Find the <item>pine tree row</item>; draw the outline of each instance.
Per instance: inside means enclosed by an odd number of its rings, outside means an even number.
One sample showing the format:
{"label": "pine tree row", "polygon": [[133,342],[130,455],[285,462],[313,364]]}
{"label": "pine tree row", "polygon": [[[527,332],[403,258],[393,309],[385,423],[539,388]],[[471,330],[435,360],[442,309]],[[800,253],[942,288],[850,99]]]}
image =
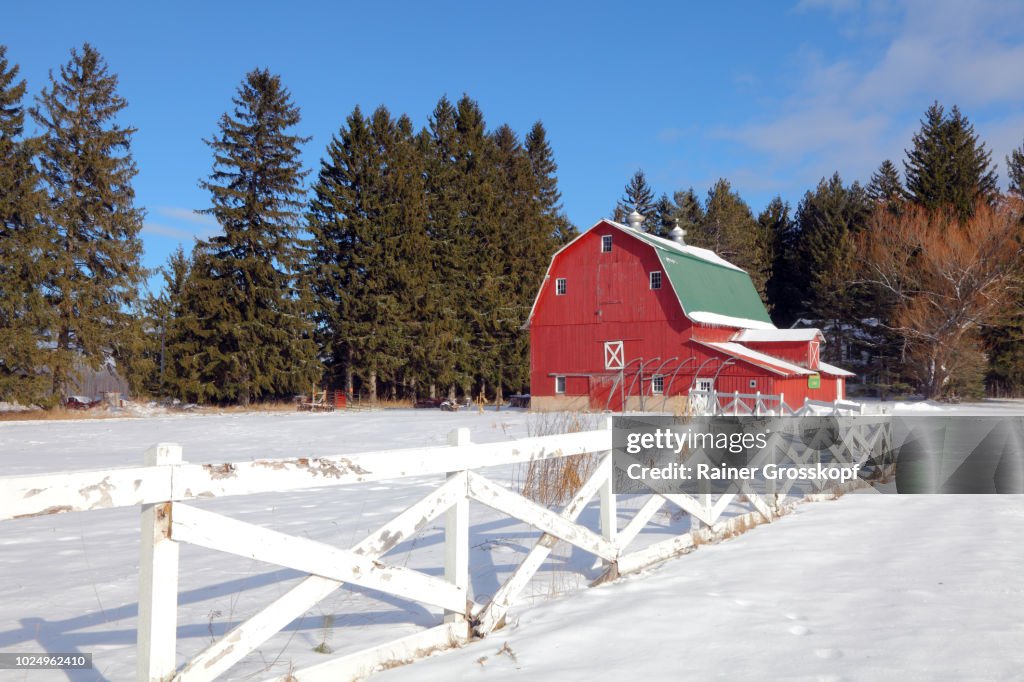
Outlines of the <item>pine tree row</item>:
{"label": "pine tree row", "polygon": [[383,106],[366,117],[358,106],[331,140],[307,201],[303,188],[298,146],[306,141],[290,132],[299,121],[299,111],[276,76],[259,70],[249,74],[236,96],[234,112],[221,118],[219,135],[208,141],[216,160],[210,179],[202,185],[211,192],[213,214],[225,234],[198,243],[190,256],[176,252],[165,269],[166,290],[148,303],[148,346],[134,364],[151,393],[190,401],[235,402],[287,398],[324,384],[370,401],[453,393],[494,396],[528,387],[528,346],[522,326],[552,249],[573,230],[561,212],[553,156],[542,124],[535,125],[522,144],[507,125],[488,133],[479,105],[466,96],[455,105],[442,98],[425,129],[417,132],[406,115],[395,117]]}

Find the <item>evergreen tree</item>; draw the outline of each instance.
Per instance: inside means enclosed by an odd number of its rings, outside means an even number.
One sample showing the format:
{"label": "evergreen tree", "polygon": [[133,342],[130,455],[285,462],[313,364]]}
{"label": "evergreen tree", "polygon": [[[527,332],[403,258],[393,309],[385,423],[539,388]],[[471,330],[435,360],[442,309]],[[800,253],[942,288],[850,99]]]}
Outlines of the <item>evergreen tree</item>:
{"label": "evergreen tree", "polygon": [[765,296],[765,286],[771,267],[768,238],[746,203],[725,179],[720,179],[709,191],[703,218],[686,239],[693,245],[709,249],[748,272],[762,298]]}
{"label": "evergreen tree", "polygon": [[578,231],[565,215],[562,209],[560,192],[557,185],[557,164],[554,159],[554,155],[547,138],[546,130],[541,122],[537,121],[525,137],[525,149],[538,191],[537,199],[542,209],[544,220],[548,222],[557,242],[561,244],[567,243],[577,236]]}
{"label": "evergreen tree", "polygon": [[129,308],[137,299],[137,289],[144,272],[140,265],[142,245],[138,236],[145,213],[136,207],[132,181],[137,171],[131,155],[131,142],[135,129],[117,123],[118,115],[128,104],[117,93],[117,77],[109,73],[104,59],[89,43],[72,52],[70,61],[55,76],[51,73],[49,87],[43,90],[31,114],[44,133],[39,161],[50,199],[45,216],[54,246],[44,291],[56,317],[48,337],[53,346],[49,361],[54,395],[66,398],[82,362],[96,368],[121,354],[134,339]]}
{"label": "evergreen tree", "polygon": [[315,186],[308,224],[313,238],[312,260],[314,268],[313,287],[318,299],[319,325],[334,377],[344,376],[348,391],[353,389],[357,380],[373,401],[384,383],[396,389],[399,382],[416,382],[411,369],[422,371],[419,343],[423,316],[430,313],[425,277],[429,274],[429,246],[426,240],[426,216],[422,164],[408,117],[394,120],[386,108],[379,107],[368,121],[357,107],[331,142]]}
{"label": "evergreen tree", "polygon": [[674,192],[673,201],[676,207],[676,215],[673,217],[678,219],[681,228],[691,234],[704,222],[705,214],[700,199],[691,187],[684,191]]}
{"label": "evergreen tree", "polygon": [[456,129],[457,135],[456,164],[459,184],[465,204],[455,233],[462,246],[463,259],[459,266],[461,277],[457,281],[464,283],[449,294],[455,300],[460,300],[467,327],[462,354],[457,359],[456,367],[463,393],[468,396],[474,395],[473,385],[496,371],[493,356],[493,336],[481,315],[494,315],[494,303],[501,299],[494,288],[499,280],[500,255],[494,251],[500,243],[497,208],[500,200],[496,175],[494,141],[487,133],[483,114],[477,102],[464,95],[456,105]]}
{"label": "evergreen tree", "polygon": [[53,399],[51,379],[44,371],[48,355],[44,341],[53,324],[52,310],[44,299],[43,287],[51,254],[48,231],[39,218],[46,206],[46,198],[40,187],[40,178],[33,161],[37,140],[22,140],[25,112],[21,103],[26,87],[24,80],[18,80],[19,66],[8,63],[5,46],[0,45],[0,400],[25,404],[48,404]]}
{"label": "evergreen tree", "polygon": [[905,168],[908,194],[913,201],[929,210],[937,210],[951,205],[962,219],[968,217],[979,199],[990,201],[995,197],[997,190],[997,179],[990,155],[967,119],[955,105],[947,116],[942,106],[935,102],[926,112],[919,132],[914,135],[911,148],[906,153]]}
{"label": "evergreen tree", "polygon": [[[993,324],[982,331],[989,363],[986,381],[990,393],[999,396],[1024,396],[1024,278],[1019,278],[1015,284],[1016,292],[1008,306]],[[1024,143],[1018,148],[1013,150],[1006,158],[1010,195],[1019,201],[1024,199]]]}
{"label": "evergreen tree", "polygon": [[792,217],[789,204],[776,195],[758,217],[758,222],[763,233],[767,235],[768,251],[766,257],[771,264],[770,273],[765,286],[766,299],[773,318],[777,325],[788,327],[795,321],[798,309],[793,303],[799,301],[801,286],[793,277],[796,267],[796,248],[798,241],[795,222]]}
{"label": "evergreen tree", "polygon": [[483,287],[492,289],[490,337],[493,349],[492,372],[486,377],[493,386],[499,401],[506,385],[517,391],[529,387],[529,337],[523,328],[552,253],[557,250],[560,240],[545,227],[542,219],[546,212],[546,205],[533,199],[538,190],[537,175],[532,173],[529,155],[520,144],[511,128],[503,124],[493,134],[496,205],[494,214],[496,229],[488,249],[493,261]]}
{"label": "evergreen tree", "polygon": [[424,331],[424,342],[430,362],[428,369],[433,395],[435,387],[452,387],[457,383],[464,383],[465,377],[460,369],[460,359],[468,355],[469,333],[462,313],[462,289],[468,285],[464,278],[465,268],[472,245],[464,231],[467,198],[463,188],[464,180],[460,164],[461,147],[457,126],[456,108],[443,96],[433,111],[426,130],[420,135],[420,148],[425,160],[428,215],[428,233],[432,246],[430,253],[432,275],[426,285],[431,293],[431,298],[439,302],[435,315],[430,318]]}
{"label": "evergreen tree", "polygon": [[654,215],[647,222],[647,227],[650,232],[659,236],[667,237],[670,231],[674,228],[676,223],[679,218],[679,207],[664,192],[656,202]]}
{"label": "evergreen tree", "polygon": [[203,394],[219,401],[236,401],[245,406],[253,399],[288,396],[308,389],[321,373],[307,313],[308,299],[297,285],[303,246],[300,240],[300,209],[304,206],[300,145],[309,139],[288,132],[300,122],[300,112],[277,76],[262,68],[249,72],[233,98],[234,111],[221,117],[217,136],[205,141],[215,154],[212,174],[199,184],[210,192],[212,207],[202,211],[215,217],[224,233],[197,244],[191,278],[196,289],[199,316],[202,321],[202,343],[197,357],[202,369]]}
{"label": "evergreen tree", "polygon": [[905,192],[898,171],[893,163],[889,160],[885,160],[876,172],[872,174],[870,181],[866,189],[867,196],[873,203],[887,207],[890,211],[897,212],[905,199]]}
{"label": "evergreen tree", "polygon": [[187,402],[201,402],[216,398],[212,384],[203,385],[202,368],[197,360],[204,334],[195,310],[202,309],[203,303],[191,288],[192,260],[180,246],[168,256],[167,262],[160,270],[164,285],[158,294],[147,296],[143,303],[142,317],[143,343],[132,367],[132,378],[140,389],[152,395],[172,398]]}
{"label": "evergreen tree", "polygon": [[829,341],[826,350],[830,358],[843,362],[852,331],[865,315],[866,295],[853,284],[856,254],[855,237],[863,229],[872,210],[865,191],[856,183],[846,187],[837,172],[831,178],[821,180],[814,192],[807,192],[797,209],[798,242],[792,270],[795,282],[803,293],[800,314],[823,326]]}
{"label": "evergreen tree", "polygon": [[1024,199],[1024,142],[1020,147],[1015,149],[1006,158],[1008,178],[1009,180],[1009,191],[1018,197]]}
{"label": "evergreen tree", "polygon": [[616,205],[614,217],[617,222],[624,222],[632,211],[636,211],[647,220],[647,226],[651,225],[656,221],[657,211],[654,194],[648,183],[643,170],[637,170],[625,187],[623,196]]}

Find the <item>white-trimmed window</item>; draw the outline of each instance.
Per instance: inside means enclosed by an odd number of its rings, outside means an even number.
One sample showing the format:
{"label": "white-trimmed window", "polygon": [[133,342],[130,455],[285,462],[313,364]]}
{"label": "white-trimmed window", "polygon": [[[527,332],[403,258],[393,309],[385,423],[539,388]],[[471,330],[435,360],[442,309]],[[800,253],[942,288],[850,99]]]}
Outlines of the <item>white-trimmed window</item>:
{"label": "white-trimmed window", "polygon": [[661,289],[662,285],[662,271],[653,271],[649,273],[650,285],[650,290],[656,290]]}
{"label": "white-trimmed window", "polygon": [[664,375],[654,375],[652,378],[652,394],[663,394],[664,390]]}
{"label": "white-trimmed window", "polygon": [[608,253],[612,251],[612,235],[603,235],[601,239],[601,253]]}
{"label": "white-trimmed window", "polygon": [[566,376],[555,376],[555,393],[557,394],[564,395],[566,392]]}
{"label": "white-trimmed window", "polygon": [[566,295],[567,291],[567,278],[556,278],[556,295],[561,296]]}

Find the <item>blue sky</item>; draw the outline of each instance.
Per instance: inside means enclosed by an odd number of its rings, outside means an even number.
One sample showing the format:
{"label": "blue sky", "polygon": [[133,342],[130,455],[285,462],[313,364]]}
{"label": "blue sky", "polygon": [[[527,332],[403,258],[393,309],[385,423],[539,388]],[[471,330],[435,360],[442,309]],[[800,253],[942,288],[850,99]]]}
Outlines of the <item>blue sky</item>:
{"label": "blue sky", "polygon": [[701,196],[718,177],[728,177],[757,213],[776,193],[793,203],[822,177],[838,169],[845,179],[864,181],[885,157],[900,162],[923,112],[933,100],[961,106],[991,150],[1002,174],[1005,154],[1024,141],[1024,2],[803,0],[786,3],[570,2],[462,3],[447,2],[311,3],[84,3],[15,1],[6,3],[1,39],[35,95],[45,83],[48,71],[67,61],[70,48],[88,40],[104,54],[129,104],[122,119],[136,128],[137,201],[149,211],[144,232],[147,267],[159,266],[174,247],[211,234],[217,226],[192,210],[207,207],[207,196],[196,183],[210,171],[211,155],[201,138],[209,137],[246,72],[260,65],[280,74],[304,113],[300,132],[314,137],[305,150],[305,163],[315,173],[327,142],[357,103],[367,111],[383,104],[423,125],[441,94],[455,99],[465,93],[479,101],[491,127],[507,122],[522,135],[537,118],[545,122],[556,156],[565,209],[577,226],[586,227],[609,213],[631,173],[642,167],[658,194],[692,186]]}

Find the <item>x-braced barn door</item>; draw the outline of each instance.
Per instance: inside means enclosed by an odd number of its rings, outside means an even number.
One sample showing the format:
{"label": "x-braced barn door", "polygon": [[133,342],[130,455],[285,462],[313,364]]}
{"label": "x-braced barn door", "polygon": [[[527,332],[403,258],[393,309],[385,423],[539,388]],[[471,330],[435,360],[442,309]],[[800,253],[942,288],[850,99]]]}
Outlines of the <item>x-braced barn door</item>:
{"label": "x-braced barn door", "polygon": [[609,341],[604,343],[604,362],[606,370],[621,371],[624,367],[624,354],[622,341]]}
{"label": "x-braced barn door", "polygon": [[613,411],[622,411],[622,404],[623,378],[622,373],[625,365],[623,343],[622,341],[610,341],[604,343],[604,369],[610,374],[591,376],[589,381],[590,409],[601,410],[609,409]]}

